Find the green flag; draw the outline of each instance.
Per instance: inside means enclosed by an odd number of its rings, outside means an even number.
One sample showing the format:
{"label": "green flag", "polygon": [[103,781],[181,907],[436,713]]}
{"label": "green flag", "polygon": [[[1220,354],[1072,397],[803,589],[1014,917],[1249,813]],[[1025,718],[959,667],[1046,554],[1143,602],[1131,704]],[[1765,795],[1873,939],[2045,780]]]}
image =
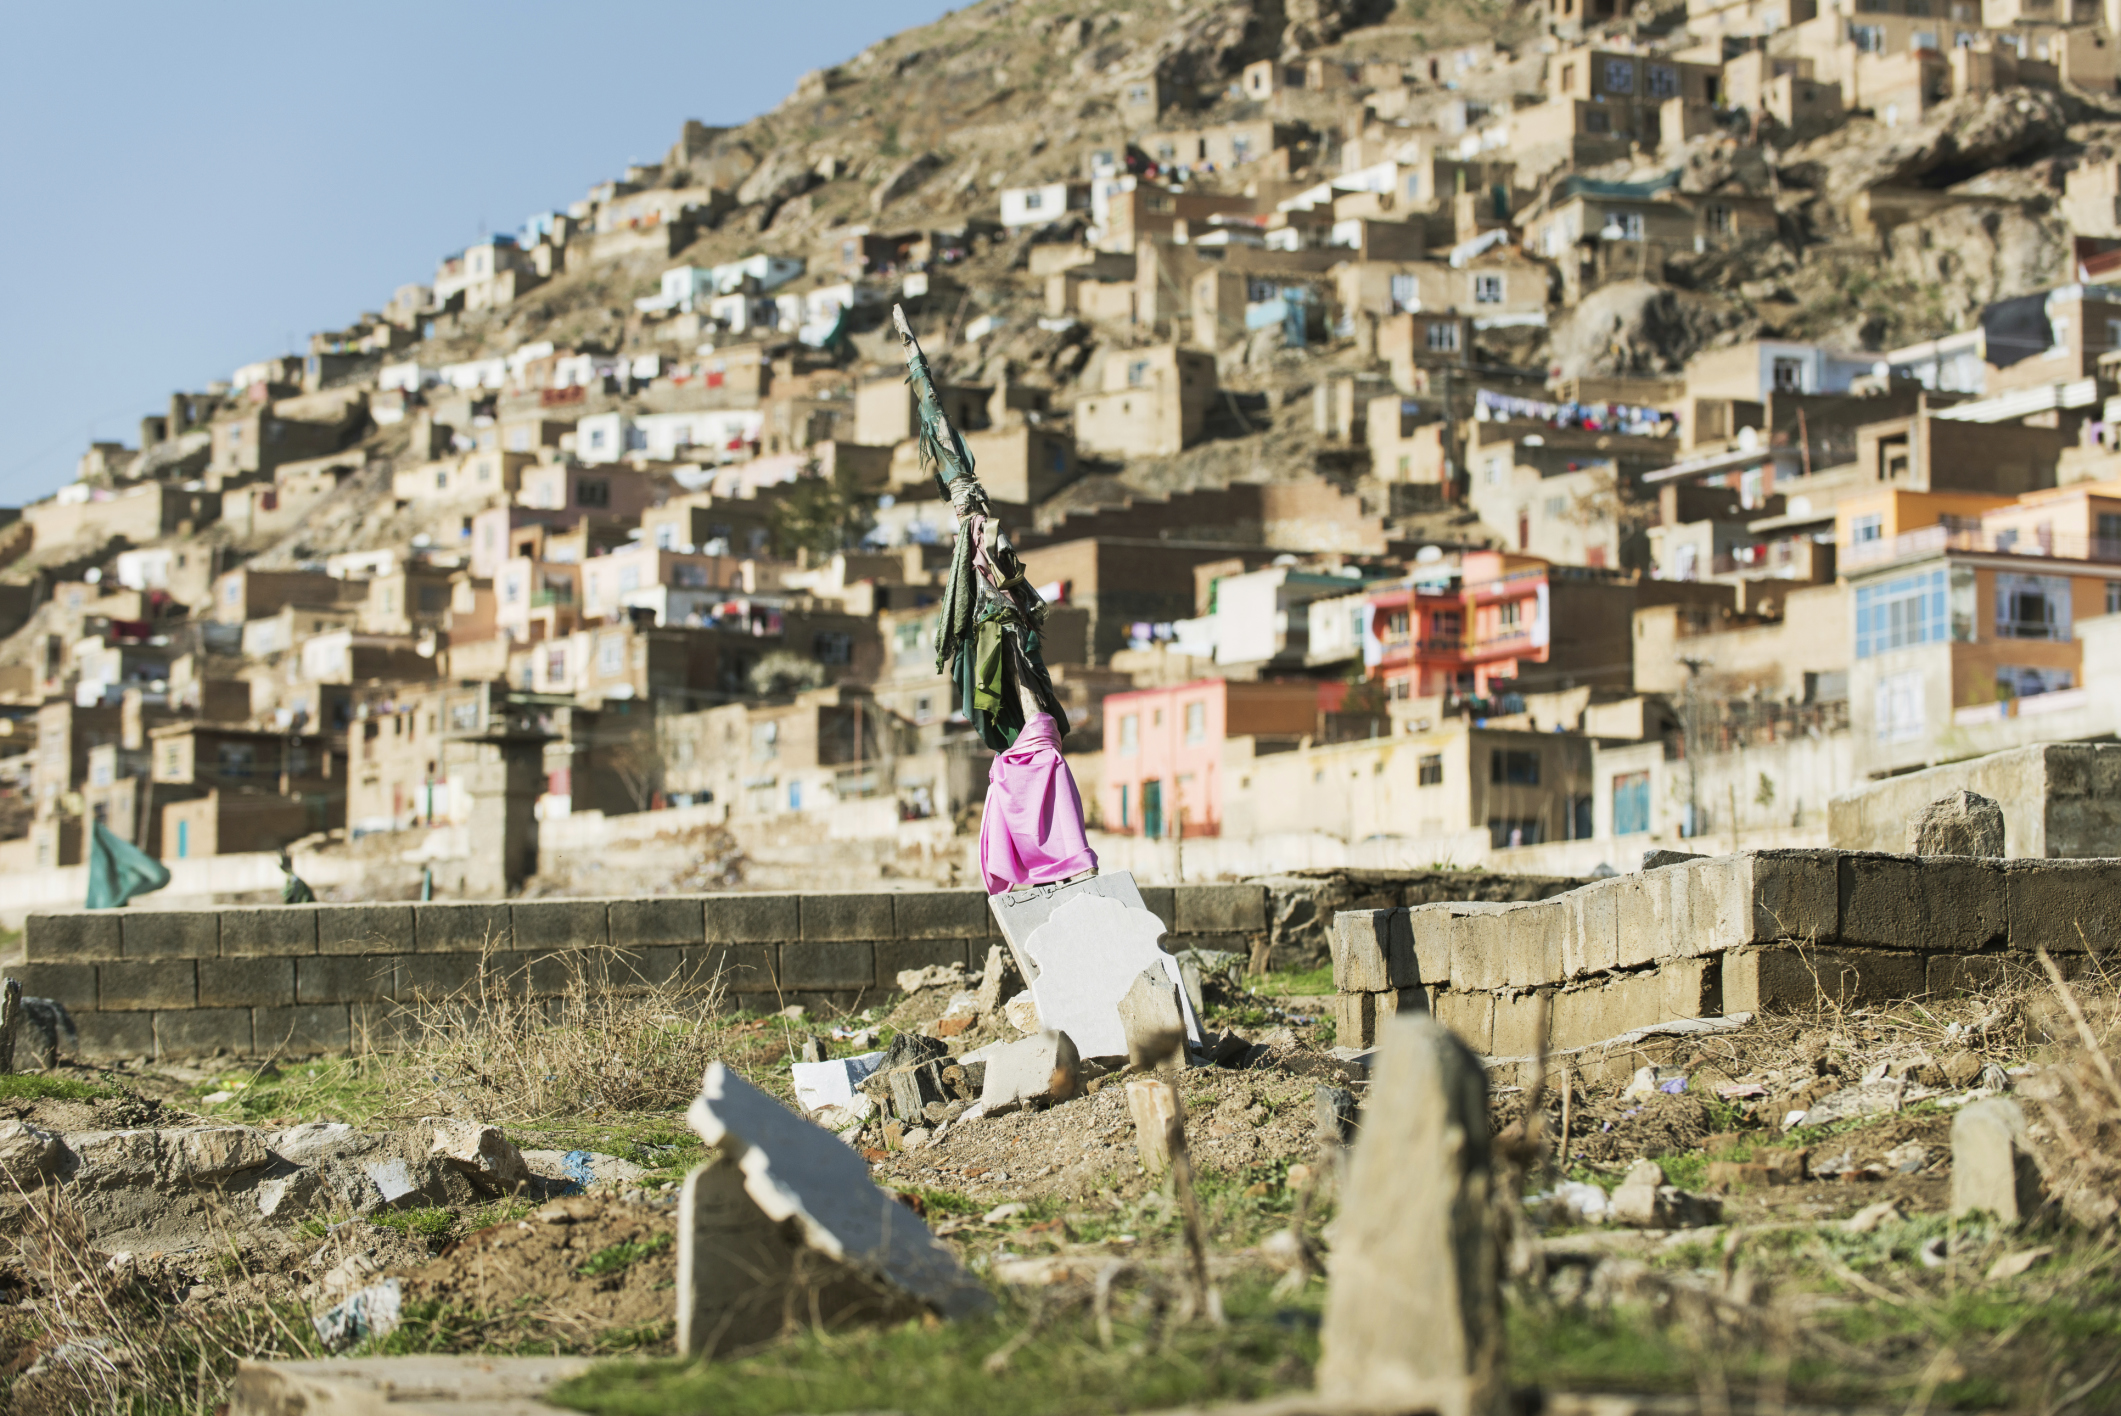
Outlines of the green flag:
{"label": "green flag", "polygon": [[170,873],[161,863],[114,833],[100,820],[95,820],[89,856],[89,884],[86,909],[122,908],[135,896],[163,888],[170,882]]}

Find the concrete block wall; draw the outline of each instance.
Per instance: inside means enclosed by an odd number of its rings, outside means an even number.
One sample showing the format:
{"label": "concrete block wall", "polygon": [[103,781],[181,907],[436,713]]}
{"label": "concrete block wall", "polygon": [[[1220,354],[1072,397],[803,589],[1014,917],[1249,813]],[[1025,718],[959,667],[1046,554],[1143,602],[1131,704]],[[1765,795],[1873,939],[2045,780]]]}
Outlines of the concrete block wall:
{"label": "concrete block wall", "polygon": [[1812,1007],[1823,998],[1870,1003],[1962,991],[2029,964],[2043,946],[2070,972],[2121,944],[2121,859],[1993,860],[1830,850],[1772,850],[1690,860],[1595,882],[1545,900],[1516,904],[1452,903],[1338,913],[1332,936],[1342,1043],[1369,1046],[1376,1018],[1404,1007],[1429,1007],[1472,1046],[1493,1057],[1522,1057],[1537,1051],[1540,999],[1546,1006],[1546,1047],[1553,1052],[1591,1046],[1637,1028],[1681,1018]]}
{"label": "concrete block wall", "polygon": [[[59,999],[76,1019],[84,1057],[305,1054],[393,1044],[421,1005],[485,985],[532,998],[560,996],[580,977],[606,989],[678,983],[700,993],[718,985],[731,1005],[757,1009],[862,1006],[892,991],[899,971],[955,962],[976,973],[1000,936],[982,891],[692,895],[651,897],[63,912],[28,917],[22,961],[0,970],[21,980],[26,994]],[[1267,890],[1260,885],[1205,884],[1143,888],[1144,903],[1166,924],[1165,947],[1248,951],[1268,930]]]}

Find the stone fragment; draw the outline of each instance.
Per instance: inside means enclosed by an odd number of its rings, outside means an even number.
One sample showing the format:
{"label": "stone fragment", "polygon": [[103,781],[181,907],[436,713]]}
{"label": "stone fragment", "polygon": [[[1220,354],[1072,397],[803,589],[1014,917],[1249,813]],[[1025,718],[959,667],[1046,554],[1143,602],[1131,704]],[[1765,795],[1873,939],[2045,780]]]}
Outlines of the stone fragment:
{"label": "stone fragment", "polygon": [[885,1061],[886,1052],[877,1051],[844,1058],[792,1064],[792,1073],[796,1100],[805,1110],[813,1112],[825,1107],[853,1108],[860,1084],[872,1075]]}
{"label": "stone fragment", "polygon": [[[1127,1054],[1127,1038],[1117,1005],[1142,972],[1153,965],[1164,970],[1172,986],[1183,988],[1176,961],[1157,946],[1164,927],[1154,914],[1103,896],[1083,895],[1064,902],[1026,938],[1024,946],[1040,972],[1030,983],[1043,1029],[1068,1033],[1084,1058],[1124,1058]],[[1184,1008],[1188,1041],[1197,1046],[1202,1039],[1187,1002]]]}
{"label": "stone fragment", "polygon": [[1946,1056],[1940,1065],[1946,1084],[1956,1088],[1970,1088],[1980,1078],[1983,1066],[1982,1058],[1970,1051],[1962,1050]]}
{"label": "stone fragment", "polygon": [[497,1127],[474,1122],[445,1120],[436,1123],[431,1155],[456,1167],[480,1186],[493,1191],[509,1190],[528,1179],[528,1171],[520,1151]]}
{"label": "stone fragment", "polygon": [[1126,1052],[1130,1067],[1146,1068],[1182,1060],[1186,1033],[1185,1011],[1180,1002],[1180,987],[1161,965],[1152,965],[1140,973],[1117,1004],[1126,1043]]}
{"label": "stone fragment", "polygon": [[335,1157],[361,1140],[352,1125],[334,1122],[309,1122],[276,1133],[267,1140],[271,1151],[286,1160],[299,1165],[314,1165]]}
{"label": "stone fragment", "polygon": [[872,1182],[864,1160],[832,1134],[800,1118],[717,1062],[709,1065],[687,1119],[696,1131],[743,1175],[742,1189],[770,1222],[793,1226],[805,1248],[951,1318],[991,1309],[991,1298],[911,1212]]}
{"label": "stone fragment", "polygon": [[417,1193],[419,1187],[412,1177],[406,1161],[398,1156],[384,1160],[371,1162],[361,1168],[386,1206]]}
{"label": "stone fragment", "polygon": [[1919,809],[1909,820],[1910,852],[1917,855],[1942,855],[1999,858],[2005,855],[2005,821],[1998,801],[1962,788]]}
{"label": "stone fragment", "polygon": [[1958,1111],[1951,1128],[1952,1161],[1950,1210],[1954,1218],[1977,1212],[1989,1213],[2004,1223],[2014,1224],[2033,1216],[2041,1206],[2042,1190],[2038,1169],[2027,1143],[2027,1122],[2021,1105],[2007,1097],[1991,1097],[1969,1103]]}
{"label": "stone fragment", "polygon": [[1025,1033],[1035,1033],[1041,1029],[1036,1000],[1028,990],[1010,999],[1003,1007],[1004,1020],[1015,1030]]}
{"label": "stone fragment", "polygon": [[1079,1094],[1081,1079],[1080,1053],[1067,1033],[1048,1031],[999,1047],[985,1056],[986,1072],[980,1104],[989,1116],[1013,1107],[1065,1101]]}
{"label": "stone fragment", "polygon": [[294,1218],[307,1211],[314,1199],[321,1193],[322,1185],[315,1171],[307,1168],[300,1168],[287,1175],[268,1178],[259,1182],[254,1193],[260,1216],[267,1218]]}
{"label": "stone fragment", "polygon": [[1362,1131],[1351,1154],[1324,1321],[1318,1386],[1325,1400],[1373,1409],[1430,1409],[1442,1416],[1500,1416],[1508,1407],[1500,1259],[1491,1203],[1491,1149],[1486,1110],[1487,1078],[1477,1058],[1444,1027],[1425,1015],[1401,1013],[1380,1025],[1377,1068]]}
{"label": "stone fragment", "polygon": [[379,1283],[351,1293],[341,1302],[311,1319],[319,1340],[327,1350],[338,1350],[369,1338],[382,1338],[395,1331],[402,1321],[402,1291],[398,1278],[387,1278]]}
{"label": "stone fragment", "polygon": [[914,1066],[899,1068],[884,1074],[890,1093],[893,1111],[900,1119],[917,1122],[923,1117],[929,1104],[945,1100],[948,1094],[941,1078],[941,1064],[933,1060]]}
{"label": "stone fragment", "polygon": [[1152,1176],[1160,1176],[1170,1169],[1172,1159],[1171,1130],[1174,1124],[1182,1125],[1182,1104],[1175,1086],[1162,1077],[1137,1077],[1126,1082],[1126,1095],[1130,1114],[1135,1127],[1138,1156],[1145,1171]]}
{"label": "stone fragment", "polygon": [[895,1035],[884,1051],[879,1070],[892,1070],[947,1058],[950,1050],[941,1041],[912,1032],[901,1032]]}
{"label": "stone fragment", "polygon": [[1321,1085],[1314,1090],[1315,1134],[1320,1141],[1344,1145],[1352,1142],[1356,1132],[1359,1111],[1355,1096],[1344,1088]]}
{"label": "stone fragment", "polygon": [[158,1137],[153,1129],[67,1133],[63,1142],[75,1158],[70,1168],[70,1178],[85,1188],[124,1188],[153,1185],[160,1177]]}
{"label": "stone fragment", "polygon": [[995,1012],[1002,1004],[1002,994],[1011,970],[1006,949],[1000,945],[993,945],[989,948],[979,984],[975,991],[974,1008],[977,1014],[983,1017]]}
{"label": "stone fragment", "polygon": [[27,1190],[42,1184],[44,1180],[59,1173],[68,1151],[59,1135],[45,1131],[18,1120],[0,1121],[0,1180]]}
{"label": "stone fragment", "polygon": [[968,981],[962,966],[954,963],[898,971],[895,980],[898,990],[908,994],[932,988],[962,989]]}
{"label": "stone fragment", "polygon": [[172,1128],[161,1133],[162,1162],[165,1176],[173,1182],[206,1183],[270,1163],[272,1154],[263,1135],[249,1127]]}
{"label": "stone fragment", "polygon": [[1642,853],[1640,868],[1644,872],[1706,858],[1703,854],[1661,849],[1649,849]]}

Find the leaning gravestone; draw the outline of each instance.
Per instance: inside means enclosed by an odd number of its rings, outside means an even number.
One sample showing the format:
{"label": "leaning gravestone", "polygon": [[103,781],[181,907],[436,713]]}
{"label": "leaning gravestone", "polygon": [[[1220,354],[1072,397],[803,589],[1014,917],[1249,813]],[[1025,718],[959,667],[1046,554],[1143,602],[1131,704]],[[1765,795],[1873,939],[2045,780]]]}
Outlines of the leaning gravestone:
{"label": "leaning gravestone", "polygon": [[1083,1058],[1123,1058],[1129,1054],[1128,1036],[1120,1005],[1145,969],[1159,968],[1178,995],[1187,1042],[1197,1047],[1201,1041],[1199,1026],[1184,995],[1177,961],[1157,946],[1164,929],[1160,920],[1144,908],[1100,895],[1077,895],[1060,904],[1023,942],[1037,974],[1030,981],[1041,1028],[1066,1032]]}
{"label": "leaning gravestone", "polygon": [[1349,1164],[1346,1196],[1338,1225],[1322,1340],[1318,1391],[1329,1402],[1365,1409],[1430,1410],[1441,1416],[1500,1416],[1507,1406],[1500,1258],[1492,1211],[1491,1149],[1486,1110],[1486,1079],[1479,1060],[1450,1032],[1423,1014],[1400,1014],[1382,1022],[1372,1073],[1373,1081]]}
{"label": "leaning gravestone", "polygon": [[1910,818],[1911,853],[1918,855],[1947,855],[1998,858],[2005,856],[2005,821],[2000,805],[1995,800],[1967,790],[1958,790],[1923,807]]}
{"label": "leaning gravestone", "polygon": [[993,1300],[908,1208],[874,1184],[862,1159],[835,1135],[801,1118],[718,1063],[710,1064],[687,1119],[719,1157],[688,1178],[680,1210],[678,1303],[679,1351],[722,1350],[770,1337],[788,1320],[838,1326],[861,1321],[898,1321],[927,1309],[950,1319],[985,1312]]}
{"label": "leaning gravestone", "polygon": [[1147,911],[1134,879],[1128,872],[1108,872],[1087,879],[1061,884],[1022,888],[989,897],[990,908],[1017,964],[1017,968],[1027,984],[1034,982],[1039,966],[1024,947],[1031,934],[1048,920],[1061,905],[1086,896],[1114,900],[1132,909]]}

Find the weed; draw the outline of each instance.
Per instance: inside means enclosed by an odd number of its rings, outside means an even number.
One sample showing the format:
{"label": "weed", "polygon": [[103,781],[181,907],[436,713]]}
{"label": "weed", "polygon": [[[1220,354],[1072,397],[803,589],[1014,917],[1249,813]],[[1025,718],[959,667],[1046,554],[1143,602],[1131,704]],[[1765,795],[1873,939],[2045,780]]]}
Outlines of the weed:
{"label": "weed", "polygon": [[1255,991],[1264,996],[1299,997],[1331,995],[1337,992],[1329,962],[1311,970],[1299,972],[1270,972],[1259,977],[1255,985]]}
{"label": "weed", "polygon": [[660,1234],[643,1241],[629,1241],[610,1246],[591,1255],[577,1267],[576,1272],[584,1276],[600,1276],[620,1272],[638,1261],[669,1249],[673,1242],[672,1235]]}
{"label": "weed", "polygon": [[92,1100],[118,1095],[117,1089],[105,1084],[37,1073],[0,1074],[0,1101],[30,1101],[47,1099]]}
{"label": "weed", "polygon": [[455,1223],[455,1213],[449,1209],[441,1207],[422,1207],[390,1212],[378,1216],[372,1221],[379,1227],[387,1228],[430,1239],[449,1234]]}

